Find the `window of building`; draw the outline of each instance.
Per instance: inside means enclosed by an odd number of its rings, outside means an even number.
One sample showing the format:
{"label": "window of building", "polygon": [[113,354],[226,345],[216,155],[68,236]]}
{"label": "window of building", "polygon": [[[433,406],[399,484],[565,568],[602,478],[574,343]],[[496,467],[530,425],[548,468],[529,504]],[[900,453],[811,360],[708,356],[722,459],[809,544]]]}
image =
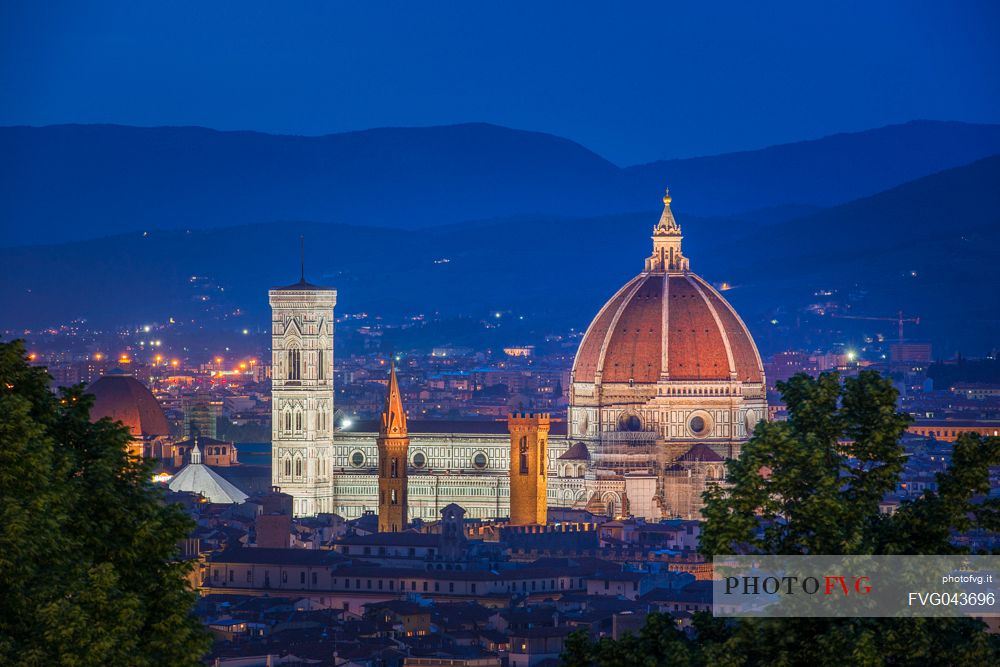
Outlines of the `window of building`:
{"label": "window of building", "polygon": [[295,460],[295,475],[298,477],[302,476],[302,461],[300,457]]}
{"label": "window of building", "polygon": [[527,437],[523,435],[520,440],[519,447],[520,474],[524,475],[528,474],[528,450]]}
{"label": "window of building", "polygon": [[284,475],[287,476],[291,476],[291,460],[287,458],[284,461]]}
{"label": "window of building", "polygon": [[287,379],[292,380],[301,380],[301,351],[296,347],[291,347],[287,352],[288,375]]}
{"label": "window of building", "polygon": [[422,587],[423,592],[427,592],[428,590],[428,582],[426,581],[424,581]]}
{"label": "window of building", "polygon": [[303,429],[303,420],[301,411],[297,410],[295,414],[295,430],[300,433]]}
{"label": "window of building", "polygon": [[390,473],[390,477],[394,478],[398,478],[398,458],[391,458]]}
{"label": "window of building", "polygon": [[234,582],[234,571],[230,570],[229,572],[229,576],[228,578],[230,582]]}
{"label": "window of building", "polygon": [[454,592],[454,582],[449,582],[449,592]]}
{"label": "window of building", "polygon": [[398,504],[397,493],[395,489],[391,489],[391,504],[394,505]]}
{"label": "window of building", "polygon": [[317,378],[321,380],[325,379],[325,369],[324,350],[320,348],[317,353]]}
{"label": "window of building", "polygon": [[282,574],[282,581],[283,583],[287,583],[288,579],[288,573],[285,571],[283,571]]}

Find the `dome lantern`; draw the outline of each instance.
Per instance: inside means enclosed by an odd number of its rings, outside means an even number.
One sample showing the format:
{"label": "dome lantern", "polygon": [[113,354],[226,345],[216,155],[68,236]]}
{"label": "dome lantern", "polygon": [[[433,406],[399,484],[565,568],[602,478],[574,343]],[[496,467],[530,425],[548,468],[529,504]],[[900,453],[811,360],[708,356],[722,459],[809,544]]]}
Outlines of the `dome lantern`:
{"label": "dome lantern", "polygon": [[681,247],[682,235],[681,230],[672,213],[670,206],[672,199],[667,188],[662,200],[664,205],[659,221],[653,231],[653,251],[651,256],[646,259],[645,268],[646,273],[685,272],[689,271],[689,260],[682,254]]}

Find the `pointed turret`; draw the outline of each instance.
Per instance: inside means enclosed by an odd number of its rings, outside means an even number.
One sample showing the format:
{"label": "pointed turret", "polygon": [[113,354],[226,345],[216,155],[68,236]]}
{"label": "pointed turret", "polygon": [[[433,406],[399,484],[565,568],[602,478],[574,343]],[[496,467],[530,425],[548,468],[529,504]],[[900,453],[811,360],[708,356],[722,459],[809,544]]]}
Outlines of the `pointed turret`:
{"label": "pointed turret", "polygon": [[380,427],[380,435],[392,438],[407,436],[407,423],[393,361],[391,369],[385,405],[382,415]]}
{"label": "pointed turret", "polygon": [[377,442],[379,466],[379,503],[378,520],[379,532],[397,532],[405,530],[409,519],[407,499],[408,495],[408,453],[409,439],[407,433],[407,425],[394,366],[392,363],[385,405],[382,415]]}
{"label": "pointed turret", "polygon": [[672,200],[668,189],[663,198],[664,207],[652,237],[653,243],[653,251],[651,256],[646,259],[645,268],[646,272],[685,272],[689,270],[689,261],[681,252],[682,232],[672,213],[670,206]]}
{"label": "pointed turret", "polygon": [[190,463],[195,465],[202,464],[202,457],[200,449],[198,443],[198,439],[195,435],[194,441],[194,445],[190,453]]}

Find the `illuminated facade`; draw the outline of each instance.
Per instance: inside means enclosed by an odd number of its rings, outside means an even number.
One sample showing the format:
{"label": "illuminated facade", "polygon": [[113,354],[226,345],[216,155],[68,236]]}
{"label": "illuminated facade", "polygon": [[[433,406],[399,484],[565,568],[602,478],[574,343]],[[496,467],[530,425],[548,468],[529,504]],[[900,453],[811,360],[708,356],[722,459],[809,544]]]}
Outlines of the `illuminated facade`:
{"label": "illuminated facade", "polygon": [[[395,447],[384,426],[340,431],[331,438],[331,423],[319,414],[332,415],[332,311],[337,293],[303,283],[271,292],[274,334],[274,484],[296,497],[296,515],[332,511],[348,519],[379,509],[386,514],[390,531],[416,519],[434,522],[451,502],[461,506],[473,520],[513,516],[525,523],[544,523],[545,507],[576,508],[613,516],[632,515],[654,520],[667,517],[698,518],[703,489],[723,481],[725,459],[736,456],[758,422],[767,416],[763,367],[754,342],[739,316],[712,285],[690,271],[690,260],[683,254],[681,229],[672,215],[669,194],[653,234],[653,249],[642,270],[603,306],[586,332],[574,362],[567,420],[551,419],[544,432],[539,422],[528,448],[532,484],[521,486],[519,441],[512,440],[513,429],[522,427],[515,416],[509,434],[503,422],[406,423],[397,387],[393,407],[404,434]],[[379,470],[381,461],[399,460],[396,477]],[[316,354],[320,351],[325,375],[318,376]],[[398,505],[383,501],[395,489]],[[292,379],[289,364],[300,369]]]}
{"label": "illuminated facade", "polygon": [[669,193],[663,199],[664,209],[652,235],[653,252],[645,261],[644,270],[613,295],[596,316],[583,338],[573,366],[568,422],[570,438],[586,443],[604,479],[621,479],[628,487],[630,479],[653,475],[657,485],[625,489],[630,502],[646,506],[645,515],[696,517],[701,506],[700,493],[705,487],[724,479],[724,459],[738,456],[741,444],[749,438],[757,422],[767,416],[765,377],[759,354],[746,326],[718,291],[691,270],[689,260],[682,252],[682,231],[671,212]]}
{"label": "illuminated facade", "polygon": [[399,532],[406,529],[408,521],[407,496],[408,492],[408,477],[407,470],[409,462],[408,453],[409,440],[407,432],[407,422],[400,395],[394,364],[391,369],[386,398],[386,403],[381,418],[377,443],[378,451],[378,472],[379,494],[378,527],[379,532]]}
{"label": "illuminated facade", "polygon": [[268,291],[272,315],[272,484],[294,497],[293,512],[297,517],[332,511],[331,484],[333,437],[333,340],[334,332],[333,311],[336,304],[336,290],[306,283],[303,276],[298,283]]}

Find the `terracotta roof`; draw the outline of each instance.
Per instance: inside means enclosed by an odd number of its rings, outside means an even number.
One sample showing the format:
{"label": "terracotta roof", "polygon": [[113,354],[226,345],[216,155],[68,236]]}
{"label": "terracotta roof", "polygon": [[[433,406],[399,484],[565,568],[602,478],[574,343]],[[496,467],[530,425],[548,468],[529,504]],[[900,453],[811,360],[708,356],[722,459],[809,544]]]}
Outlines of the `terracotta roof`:
{"label": "terracotta roof", "polygon": [[95,422],[104,417],[121,422],[130,429],[134,437],[168,435],[170,431],[168,422],[162,409],[150,390],[137,380],[121,371],[113,371],[91,384],[86,390],[96,398],[90,414],[91,420]]}
{"label": "terracotta roof", "polygon": [[571,446],[568,450],[557,458],[561,460],[591,460],[589,450],[583,442],[577,442]]}
{"label": "terracotta roof", "polygon": [[689,462],[693,461],[710,462],[717,462],[724,461],[726,458],[720,455],[708,445],[703,443],[700,443],[695,445],[682,455],[675,460]]}
{"label": "terracotta roof", "polygon": [[630,281],[601,309],[582,340],[574,364],[574,381],[612,383],[655,383],[665,374],[672,380],[737,380],[756,383],[763,382],[763,370],[760,358],[749,332],[730,305],[705,281],[693,273],[643,273]]}

